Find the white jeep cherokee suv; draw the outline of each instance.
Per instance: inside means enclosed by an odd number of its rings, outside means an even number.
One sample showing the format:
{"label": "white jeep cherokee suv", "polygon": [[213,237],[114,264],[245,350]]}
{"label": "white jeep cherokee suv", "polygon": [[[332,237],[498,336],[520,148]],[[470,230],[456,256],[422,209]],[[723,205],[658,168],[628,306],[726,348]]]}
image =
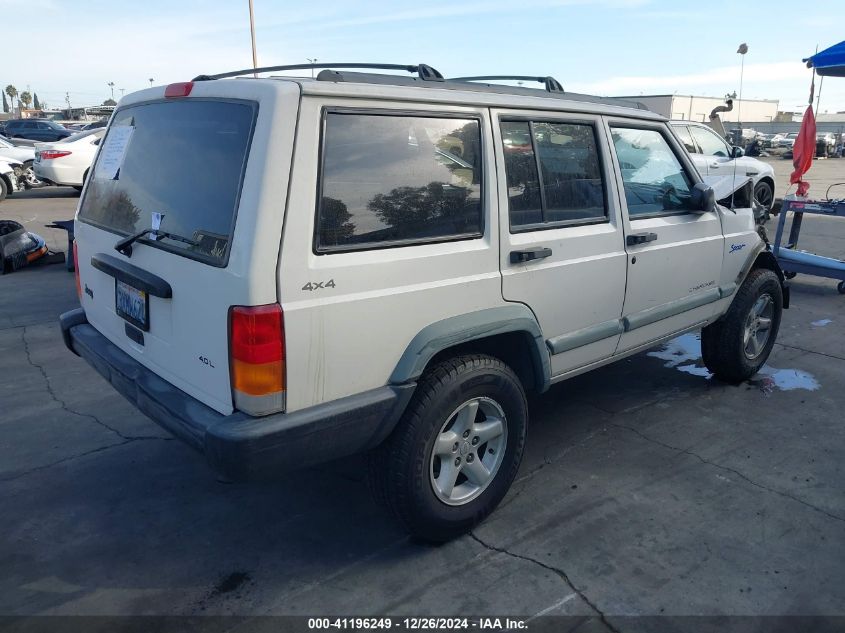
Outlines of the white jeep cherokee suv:
{"label": "white jeep cherokee suv", "polygon": [[449,80],[425,65],[404,67],[419,77],[323,70],[316,79],[206,77],[126,95],[113,116],[80,200],[75,229],[80,308],[60,317],[65,343],[150,418],[204,454],[211,466],[231,480],[253,479],[368,450],[373,489],[410,532],[433,541],[447,540],[480,522],[503,498],[519,468],[528,427],[526,394],[627,356],[684,332],[702,328],[703,360],[716,377],[732,382],[748,378],[763,364],[773,346],[788,293],[776,261],[755,229],[751,208],[729,210],[718,205],[665,120],[656,114],[565,92],[549,77],[546,91]]}

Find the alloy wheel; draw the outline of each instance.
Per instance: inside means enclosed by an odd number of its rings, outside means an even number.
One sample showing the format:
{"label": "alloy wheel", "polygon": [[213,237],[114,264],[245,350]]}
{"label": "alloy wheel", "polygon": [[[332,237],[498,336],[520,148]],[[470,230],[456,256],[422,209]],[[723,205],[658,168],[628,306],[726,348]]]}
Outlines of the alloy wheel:
{"label": "alloy wheel", "polygon": [[504,459],[507,439],[507,421],[502,407],[491,398],[479,397],[467,401],[453,411],[441,428],[435,441],[430,460],[430,481],[436,496],[444,503],[455,506],[466,504],[480,495],[494,479]]}

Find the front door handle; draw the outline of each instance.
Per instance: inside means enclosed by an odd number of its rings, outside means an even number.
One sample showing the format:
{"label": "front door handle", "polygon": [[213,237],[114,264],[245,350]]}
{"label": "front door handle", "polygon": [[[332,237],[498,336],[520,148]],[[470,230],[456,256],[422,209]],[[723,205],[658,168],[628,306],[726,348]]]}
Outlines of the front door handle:
{"label": "front door handle", "polygon": [[629,234],[626,239],[627,246],[631,246],[641,244],[657,240],[658,237],[656,233],[650,232],[646,233],[641,233]]}
{"label": "front door handle", "polygon": [[523,263],[530,261],[542,259],[552,255],[552,250],[549,248],[542,247],[544,248],[510,251],[510,260],[512,264]]}

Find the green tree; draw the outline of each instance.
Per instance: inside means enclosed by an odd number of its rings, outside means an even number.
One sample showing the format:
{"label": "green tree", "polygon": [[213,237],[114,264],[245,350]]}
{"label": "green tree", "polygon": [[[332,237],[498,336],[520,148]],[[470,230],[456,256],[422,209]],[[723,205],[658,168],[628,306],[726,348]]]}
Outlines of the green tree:
{"label": "green tree", "polygon": [[40,103],[36,92],[33,96],[34,98],[34,107],[37,111],[42,109],[41,103]]}
{"label": "green tree", "polygon": [[351,216],[346,205],[342,201],[323,195],[320,211],[320,241],[322,245],[336,245],[343,244],[354,234],[355,224],[350,222]]}
{"label": "green tree", "polygon": [[109,98],[110,99],[105,100],[102,105],[105,106],[115,106],[118,104],[113,99]]}
{"label": "green tree", "polygon": [[5,113],[9,113],[9,105],[6,97],[6,93],[4,91],[2,94],[2,100],[3,112]]}
{"label": "green tree", "polygon": [[464,227],[457,227],[476,218],[474,214],[467,212],[469,188],[452,186],[447,189],[442,182],[435,181],[421,187],[413,187],[405,186],[396,188],[387,194],[376,194],[368,204],[368,208],[376,214],[382,222],[391,227],[414,227],[416,231],[431,223],[449,223],[453,230],[463,231]]}
{"label": "green tree", "polygon": [[11,84],[6,86],[5,90],[5,94],[9,96],[11,100],[11,104],[12,110],[14,110],[15,98],[18,94],[17,89]]}
{"label": "green tree", "polygon": [[32,96],[30,92],[24,90],[19,97],[19,101],[23,104],[25,108],[29,109],[32,102]]}

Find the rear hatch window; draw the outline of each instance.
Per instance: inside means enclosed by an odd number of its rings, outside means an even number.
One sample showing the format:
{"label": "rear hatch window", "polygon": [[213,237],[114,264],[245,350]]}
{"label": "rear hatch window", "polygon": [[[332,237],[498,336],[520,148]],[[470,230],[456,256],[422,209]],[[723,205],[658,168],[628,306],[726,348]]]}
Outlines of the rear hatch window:
{"label": "rear hatch window", "polygon": [[185,99],[139,104],[123,108],[116,113],[102,142],[97,162],[91,169],[87,189],[78,214],[79,220],[122,236],[156,228],[182,238],[140,239],[143,243],[216,266],[225,266],[228,259],[237,206],[257,109],[256,104],[233,101]]}

